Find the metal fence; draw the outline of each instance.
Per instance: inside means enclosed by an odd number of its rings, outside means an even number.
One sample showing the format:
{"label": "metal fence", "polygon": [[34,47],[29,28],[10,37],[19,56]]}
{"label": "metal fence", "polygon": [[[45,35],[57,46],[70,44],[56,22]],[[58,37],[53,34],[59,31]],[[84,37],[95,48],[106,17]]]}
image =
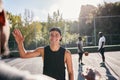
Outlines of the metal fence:
{"label": "metal fence", "polygon": [[[78,46],[76,44],[78,36],[82,36],[84,44],[84,46],[97,46],[98,44],[98,39],[99,41],[98,35],[97,35],[99,31],[103,31],[104,35],[106,38],[106,45],[115,45],[120,44],[120,31],[117,30],[116,34],[111,31],[109,31],[109,26],[113,28],[117,27],[119,26],[120,28],[120,16],[102,16],[100,17],[96,17],[91,21],[87,21],[85,17],[84,19],[83,17],[77,20],[69,19],[65,20],[66,22],[70,22],[70,24],[66,23],[64,25],[63,35],[62,36],[64,37],[64,41],[65,41],[63,45],[62,43],[60,44],[64,47],[74,47]],[[33,32],[34,30],[34,38],[31,38],[34,40],[28,47],[25,42],[24,45],[25,43],[25,48],[28,49],[34,49],[38,47],[48,45],[44,40],[45,39],[41,39],[44,41],[41,42],[36,39],[37,36],[38,38],[37,32],[36,34],[36,29],[37,29],[35,25]],[[10,39],[9,42],[9,46],[10,50],[17,50],[17,45],[14,39]],[[108,28],[108,33],[104,32],[104,29],[101,29],[100,26],[107,26]],[[106,21],[109,23],[104,23]],[[66,33],[70,33],[69,35]],[[9,35],[12,36],[12,35],[13,34]],[[39,36],[41,36],[40,34]],[[68,41],[69,40],[71,41]]]}

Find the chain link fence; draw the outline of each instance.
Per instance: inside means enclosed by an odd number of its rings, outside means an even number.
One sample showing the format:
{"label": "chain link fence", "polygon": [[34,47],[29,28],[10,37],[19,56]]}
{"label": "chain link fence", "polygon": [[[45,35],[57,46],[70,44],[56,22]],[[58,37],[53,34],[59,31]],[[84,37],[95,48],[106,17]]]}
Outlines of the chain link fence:
{"label": "chain link fence", "polygon": [[[64,25],[64,29],[62,29],[62,32],[63,42],[61,42],[61,44],[62,46],[67,48],[71,47],[75,47],[77,46],[76,43],[78,39],[78,36],[82,36],[84,44],[84,46],[97,46],[98,44],[99,37],[98,36],[98,32],[101,31],[103,32],[105,37],[106,37],[106,45],[119,45],[120,43],[120,16],[103,16],[99,17],[96,17],[90,20],[86,18],[82,18],[84,17],[78,19],[78,20],[69,19],[65,20],[66,23]],[[29,45],[25,43],[23,44],[25,44],[25,48],[31,50],[31,49],[35,49],[35,48],[44,46],[48,45],[48,43],[47,44],[45,38],[47,38],[47,42],[50,42],[49,41],[49,34],[44,33],[44,30],[40,31],[43,33],[40,35],[38,34],[41,34],[36,32],[38,28],[36,27],[38,26],[34,25],[34,31],[33,29],[34,37],[28,39],[31,40],[32,40],[30,44]],[[9,46],[10,50],[17,50],[17,45],[12,35],[12,34],[9,35],[13,38],[11,39],[10,37],[9,42]],[[45,37],[44,39],[44,35],[46,35]],[[49,31],[48,29],[47,31]]]}

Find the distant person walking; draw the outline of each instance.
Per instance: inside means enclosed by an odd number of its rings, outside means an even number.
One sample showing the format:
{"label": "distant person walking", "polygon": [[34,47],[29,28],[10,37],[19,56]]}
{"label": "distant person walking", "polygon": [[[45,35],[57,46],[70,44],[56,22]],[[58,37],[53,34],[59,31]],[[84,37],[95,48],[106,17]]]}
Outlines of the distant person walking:
{"label": "distant person walking", "polygon": [[100,53],[102,57],[102,63],[101,64],[105,62],[105,58],[104,54],[105,50],[104,46],[106,41],[105,37],[104,37],[102,32],[99,32],[99,38],[100,36],[98,46],[98,50]]}
{"label": "distant person walking", "polygon": [[83,44],[82,37],[78,37],[78,40],[77,45],[78,49],[79,59],[78,60],[79,64],[84,65],[82,61],[83,54],[84,52],[83,48]]}

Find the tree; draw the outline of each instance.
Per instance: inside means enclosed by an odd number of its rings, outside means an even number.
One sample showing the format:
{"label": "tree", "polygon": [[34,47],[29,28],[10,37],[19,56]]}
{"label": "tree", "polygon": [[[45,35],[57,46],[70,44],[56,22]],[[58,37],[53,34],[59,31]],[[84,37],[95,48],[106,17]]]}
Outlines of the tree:
{"label": "tree", "polygon": [[97,7],[96,7],[92,5],[83,5],[82,4],[81,9],[79,16],[79,34],[85,36],[83,35],[87,35],[91,36],[93,33],[92,34],[93,30],[93,20],[96,13]]}
{"label": "tree", "polygon": [[24,21],[26,26],[31,22],[32,22],[34,17],[34,13],[28,9],[25,9],[24,16]]}
{"label": "tree", "polygon": [[[97,19],[96,17],[97,32],[102,31],[107,34],[117,34],[118,33],[119,35],[120,31],[119,33],[120,18],[120,2],[110,3],[106,3],[106,2],[102,5],[98,5],[98,10],[96,15]],[[104,17],[101,17],[102,16]]]}
{"label": "tree", "polygon": [[[76,37],[77,39],[79,35],[75,34],[70,32],[72,26],[73,27],[72,25],[71,27],[72,22],[65,20],[62,18],[62,13],[61,15],[58,9],[56,12],[53,12],[53,16],[51,17],[48,13],[48,19],[47,26],[48,30],[53,27],[59,27],[61,30],[63,38],[62,39],[62,43],[61,41],[62,45],[70,44],[68,43],[76,42],[75,39],[76,41]],[[47,40],[48,40],[48,39],[47,38]]]}

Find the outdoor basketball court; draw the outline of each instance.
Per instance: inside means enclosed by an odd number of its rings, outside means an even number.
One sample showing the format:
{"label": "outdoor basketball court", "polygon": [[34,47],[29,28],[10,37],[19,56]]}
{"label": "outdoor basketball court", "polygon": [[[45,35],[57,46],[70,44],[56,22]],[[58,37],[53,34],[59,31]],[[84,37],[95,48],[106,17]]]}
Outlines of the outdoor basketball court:
{"label": "outdoor basketball court", "polygon": [[[100,64],[102,60],[101,61],[101,56],[97,53],[90,53],[89,56],[83,56],[83,61],[85,65],[82,66],[82,69],[84,72],[87,67],[91,67],[95,69],[99,72],[100,72],[101,76],[102,76],[102,80],[119,80],[120,78],[120,69],[119,71],[120,67],[119,68],[120,64],[120,51],[115,51],[113,52],[105,52],[106,61],[105,65],[100,65]],[[43,68],[43,64],[42,59],[41,57],[37,57],[33,58],[26,59],[16,58],[4,59],[2,60],[6,62],[6,63],[19,69],[22,70],[30,71],[33,74],[42,74],[43,69],[41,68]],[[80,72],[78,61],[78,54],[72,54],[73,65],[74,73],[74,80],[82,80],[80,79],[80,75],[79,70]]]}

